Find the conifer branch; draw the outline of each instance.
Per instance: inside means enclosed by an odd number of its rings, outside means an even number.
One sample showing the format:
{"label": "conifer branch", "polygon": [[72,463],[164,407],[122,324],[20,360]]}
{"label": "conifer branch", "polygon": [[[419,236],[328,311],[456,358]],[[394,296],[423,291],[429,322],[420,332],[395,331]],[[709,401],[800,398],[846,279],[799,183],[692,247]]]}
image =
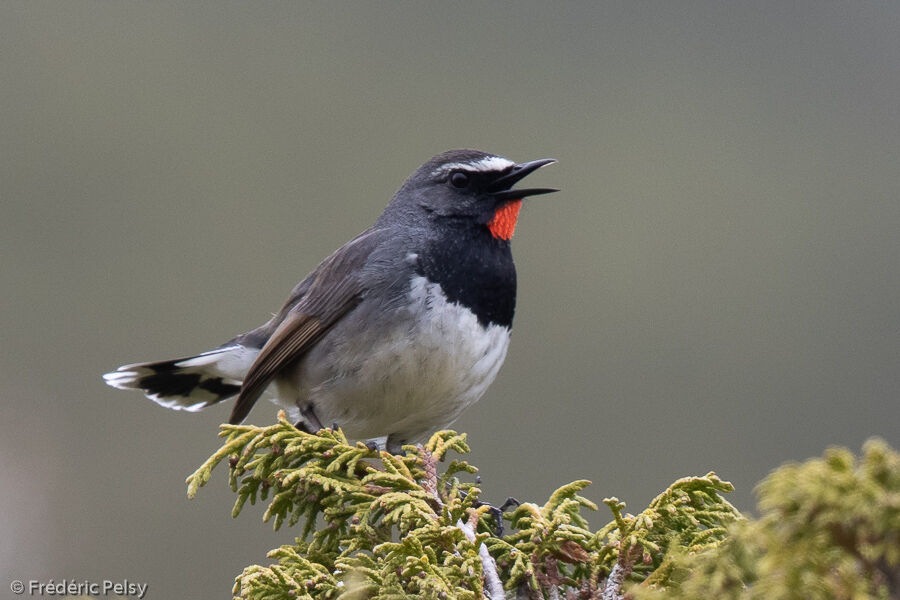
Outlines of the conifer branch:
{"label": "conifer branch", "polygon": [[274,564],[248,567],[235,579],[234,598],[256,600],[288,598],[343,600],[421,597],[441,600],[525,597],[530,599],[659,600],[698,598],[732,598],[737,600],[779,597],[900,599],[900,456],[879,439],[868,442],[859,461],[846,449],[829,450],[823,458],[778,469],[759,486],[762,519],[749,522],[721,496],[734,488],[714,474],[678,479],[636,516],[625,511],[625,504],[614,497],[603,499],[612,520],[594,531],[583,514],[598,507],[580,494],[590,483],[581,479],[558,488],[543,505],[525,502],[504,514],[508,533],[498,534],[491,507],[480,501],[481,489],[470,479],[476,468],[449,455],[469,452],[464,433],[437,432],[425,446],[407,446],[403,456],[377,452],[360,443],[351,444],[340,430],[325,429],[313,435],[298,430],[280,414],[277,423],[267,427],[223,425],[223,445],[187,479],[189,498],[210,480],[213,469],[227,459],[231,488],[237,493],[233,516],[260,500],[268,503],[262,517],[276,528],[302,524],[298,540],[268,553]]}
{"label": "conifer branch", "polygon": [[232,515],[236,517],[248,503],[268,502],[262,519],[276,527],[302,525],[297,541],[268,553],[275,565],[248,567],[235,581],[234,598],[389,599],[416,596],[444,599],[502,598],[523,589],[530,598],[600,598],[602,593],[619,593],[627,582],[640,582],[662,565],[673,548],[705,549],[717,546],[725,538],[726,527],[741,517],[719,494],[733,489],[713,474],[679,480],[636,517],[624,513],[624,503],[606,499],[614,520],[593,532],[582,511],[597,511],[597,506],[580,494],[590,483],[582,479],[560,487],[545,504],[523,503],[504,515],[509,532],[499,538],[490,507],[479,500],[481,489],[467,478],[477,470],[461,459],[447,461],[449,453],[468,453],[465,435],[449,431],[438,432],[423,446],[407,446],[402,457],[372,450],[361,443],[351,444],[340,430],[325,429],[313,435],[298,430],[281,414],[272,426],[223,425],[224,445],[187,479],[189,497],[210,480],[213,469],[228,458],[230,484],[237,496]]}

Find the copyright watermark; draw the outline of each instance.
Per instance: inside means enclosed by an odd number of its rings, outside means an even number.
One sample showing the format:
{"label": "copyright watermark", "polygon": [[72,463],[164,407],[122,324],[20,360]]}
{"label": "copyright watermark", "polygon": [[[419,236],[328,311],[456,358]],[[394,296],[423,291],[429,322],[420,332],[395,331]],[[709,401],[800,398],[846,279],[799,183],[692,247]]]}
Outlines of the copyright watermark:
{"label": "copyright watermark", "polygon": [[142,600],[150,587],[147,583],[132,582],[126,579],[117,581],[107,580],[97,581],[64,579],[57,581],[51,579],[46,581],[38,580],[14,580],[9,583],[10,590],[16,595],[23,595],[39,597],[46,596],[73,596],[80,595],[103,596],[132,596]]}

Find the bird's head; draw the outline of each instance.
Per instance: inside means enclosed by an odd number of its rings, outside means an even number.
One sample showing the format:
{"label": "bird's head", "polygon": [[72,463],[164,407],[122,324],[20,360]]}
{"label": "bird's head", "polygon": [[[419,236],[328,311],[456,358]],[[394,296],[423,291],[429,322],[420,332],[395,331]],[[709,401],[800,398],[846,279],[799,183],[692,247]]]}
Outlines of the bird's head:
{"label": "bird's head", "polygon": [[496,155],[469,149],[460,149],[444,152],[425,163],[410,176],[395,196],[391,204],[404,213],[425,213],[434,219],[462,221],[486,227],[494,238],[508,240],[512,237],[523,198],[559,191],[551,188],[512,189],[514,185],[529,174],[546,165],[557,162],[553,159],[541,159],[523,163],[517,163]]}

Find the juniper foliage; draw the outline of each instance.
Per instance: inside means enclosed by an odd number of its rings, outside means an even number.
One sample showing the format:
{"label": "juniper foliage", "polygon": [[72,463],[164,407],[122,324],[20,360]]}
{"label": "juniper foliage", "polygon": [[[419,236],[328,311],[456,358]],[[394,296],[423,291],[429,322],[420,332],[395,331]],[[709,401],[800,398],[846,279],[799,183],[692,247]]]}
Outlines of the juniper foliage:
{"label": "juniper foliage", "polygon": [[727,541],[711,552],[693,554],[680,550],[670,556],[666,581],[659,584],[652,583],[631,589],[637,600],[682,600],[693,599],[750,600],[794,599],[801,600],[900,600],[900,455],[882,440],[872,439],[863,446],[862,456],[857,459],[847,448],[831,448],[822,457],[799,464],[788,464],[771,473],[758,487],[760,519],[731,524]]}
{"label": "juniper foliage", "polygon": [[312,435],[298,430],[281,415],[272,426],[222,425],[223,446],[187,479],[189,498],[208,482],[215,467],[227,459],[230,485],[238,495],[232,513],[236,518],[246,503],[269,502],[263,518],[275,527],[303,525],[295,542],[269,552],[273,565],[248,567],[235,579],[234,598],[257,600],[289,599],[394,600],[410,597],[463,600],[501,596],[533,598],[620,598],[628,585],[667,587],[673,575],[681,576],[673,557],[706,553],[720,545],[742,515],[720,495],[734,488],[714,474],[677,480],[638,515],[626,514],[624,504],[614,497],[603,500],[612,513],[612,521],[593,531],[583,513],[599,508],[580,494],[589,481],[575,481],[556,490],[545,504],[523,503],[504,515],[506,534],[501,536],[491,507],[479,502],[480,488],[472,481],[476,468],[448,454],[469,452],[465,435],[449,431],[437,432],[425,446],[407,446],[402,457],[375,451],[360,443],[351,444],[339,430],[326,429]]}

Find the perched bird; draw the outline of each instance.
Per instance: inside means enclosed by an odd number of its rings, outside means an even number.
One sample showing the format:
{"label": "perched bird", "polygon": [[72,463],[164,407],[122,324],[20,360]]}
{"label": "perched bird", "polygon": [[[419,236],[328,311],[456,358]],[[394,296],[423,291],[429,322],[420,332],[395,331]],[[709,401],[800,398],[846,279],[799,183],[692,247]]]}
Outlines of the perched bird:
{"label": "perched bird", "polygon": [[172,360],[125,365],[103,377],[114,388],[140,390],[160,405],[177,410],[196,411],[238,395],[229,422],[242,423],[259,397],[266,396],[283,406],[293,420],[313,432],[323,424],[337,424],[354,439],[378,439],[390,451],[397,452],[403,444],[424,442],[431,433],[454,422],[465,408],[479,399],[495,378],[507,353],[516,300],[516,275],[510,244],[523,198],[558,191],[546,188],[512,189],[522,178],[555,160],[545,159],[518,164],[499,156],[469,149],[443,152],[418,168],[402,185],[375,224],[329,256],[293,289],[283,308],[265,324],[200,355]]}

